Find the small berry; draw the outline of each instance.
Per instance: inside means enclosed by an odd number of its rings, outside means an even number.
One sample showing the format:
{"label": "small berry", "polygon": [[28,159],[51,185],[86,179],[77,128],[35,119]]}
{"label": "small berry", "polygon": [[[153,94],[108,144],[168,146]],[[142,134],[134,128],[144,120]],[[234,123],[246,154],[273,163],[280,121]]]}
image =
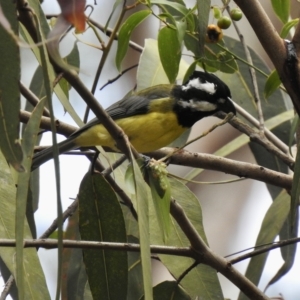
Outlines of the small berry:
{"label": "small berry", "polygon": [[235,8],[231,10],[230,13],[231,19],[235,21],[239,21],[242,17],[243,16],[242,12],[239,8]]}
{"label": "small berry", "polygon": [[230,27],[231,23],[231,19],[229,17],[225,16],[224,16],[218,20],[217,25],[222,29],[226,29]]}

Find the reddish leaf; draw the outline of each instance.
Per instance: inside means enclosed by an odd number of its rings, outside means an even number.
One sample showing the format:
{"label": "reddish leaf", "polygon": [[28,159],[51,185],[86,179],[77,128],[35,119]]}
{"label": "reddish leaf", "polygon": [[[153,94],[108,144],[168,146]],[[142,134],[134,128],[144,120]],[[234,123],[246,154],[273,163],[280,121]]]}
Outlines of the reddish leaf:
{"label": "reddish leaf", "polygon": [[86,18],[84,13],[86,2],[85,0],[58,0],[58,2],[61,8],[63,17],[70,23],[75,27],[77,32],[82,32],[85,30]]}

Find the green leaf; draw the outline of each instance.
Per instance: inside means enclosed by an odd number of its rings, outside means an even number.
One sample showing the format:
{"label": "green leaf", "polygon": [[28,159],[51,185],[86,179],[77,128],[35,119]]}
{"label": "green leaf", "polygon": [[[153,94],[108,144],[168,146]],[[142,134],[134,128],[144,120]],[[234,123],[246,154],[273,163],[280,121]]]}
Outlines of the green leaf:
{"label": "green leaf", "polygon": [[153,292],[154,299],[165,300],[170,300],[168,299],[177,300],[189,300],[191,299],[189,295],[178,285],[176,281],[164,281],[154,287]]}
{"label": "green leaf", "polygon": [[163,27],[159,32],[158,37],[158,48],[161,61],[163,68],[166,73],[170,83],[174,83],[177,77],[179,69],[179,65],[181,57],[181,45],[179,42],[177,31],[171,28],[167,27]]}
{"label": "green leaf", "polygon": [[163,0],[151,0],[151,5],[160,5],[158,6],[164,5],[168,6],[173,9],[180,13],[183,16],[187,16],[185,15],[189,14],[189,10],[183,5],[182,4],[171,1]]}
{"label": "green leaf", "polygon": [[133,14],[127,19],[126,20],[121,27],[118,36],[118,44],[116,58],[116,65],[118,70],[120,71],[121,69],[121,64],[127,52],[128,47],[132,31],[151,14],[151,10],[143,10]]}
{"label": "green leaf", "polygon": [[17,208],[15,218],[16,225],[15,223],[16,249],[17,277],[18,289],[20,297],[25,294],[24,279],[25,275],[23,272],[24,250],[23,244],[24,236],[24,224],[26,212],[27,204],[27,199],[29,191],[30,170],[31,166],[34,147],[36,145],[37,135],[39,131],[39,127],[46,99],[45,98],[39,102],[33,111],[29,120],[25,128],[22,142],[22,146],[24,154],[23,165],[27,171],[19,174],[18,179],[16,199],[16,206]]}
{"label": "green leaf", "polygon": [[0,148],[9,163],[18,171],[25,171],[21,163],[23,155],[19,139],[19,121],[20,99],[19,85],[20,75],[20,59],[19,48],[17,44],[16,39],[13,35],[18,32],[18,24],[16,16],[15,6],[12,2],[1,0],[0,4],[12,30],[8,32],[1,24],[0,27],[1,53],[0,66],[0,133]]}
{"label": "green leaf", "polygon": [[298,209],[300,193],[300,147],[298,147],[296,159],[295,164],[294,174],[292,187],[291,194],[291,206],[290,217],[291,227],[294,228],[296,224],[296,218]]}
{"label": "green leaf", "polygon": [[[191,299],[196,299],[197,297],[205,299],[224,299],[219,281],[215,270],[203,264],[199,264],[188,273],[181,282],[181,285],[188,294],[190,295]],[[199,201],[195,195],[181,182],[173,178],[170,178],[171,190],[172,197],[181,205],[188,218],[202,238],[207,243],[202,221],[202,213]],[[193,259],[185,257],[177,257],[170,255],[159,255],[159,258],[173,276],[177,279],[194,263]],[[176,222],[172,219],[170,235],[165,244],[169,246],[182,247],[187,247],[191,245],[188,240]],[[153,205],[150,205],[150,218],[151,240],[151,244],[164,244],[163,239],[156,220]]]}
{"label": "green leaf", "polygon": [[[62,284],[61,295],[61,299],[86,299],[84,296],[85,292],[85,288],[87,284],[87,276],[83,260],[83,256],[82,249],[68,248],[64,248],[62,258],[62,278],[64,278]],[[68,224],[66,229],[64,233],[64,238],[68,240],[80,240],[81,238],[79,233],[78,222],[78,208],[73,215],[68,218]]]}
{"label": "green leaf", "polygon": [[288,21],[290,13],[290,0],[271,0],[272,6],[274,11],[277,16],[282,22],[284,24]]}
{"label": "green leaf", "polygon": [[[140,58],[139,64],[137,72],[137,89],[138,91],[152,86],[160,84],[169,83],[168,77],[164,71],[160,59],[158,49],[157,41],[152,39],[146,39],[144,48]],[[177,78],[182,80],[189,66],[182,58],[179,66],[179,70]]]}
{"label": "green leaf", "polygon": [[[82,126],[83,122],[70,103],[68,98],[60,83],[54,86],[54,91],[55,93],[62,104],[64,108],[71,116],[78,126]],[[37,13],[41,28],[45,37],[49,31],[49,26],[43,12],[40,8],[40,5],[36,5],[38,2],[31,0],[29,0],[30,7],[35,8],[35,13]],[[23,37],[28,44],[33,45],[35,44],[33,40],[30,35],[25,28],[21,25],[20,30]],[[38,61],[41,66],[42,63],[40,54],[39,47],[32,46],[32,50]],[[48,69],[51,82],[55,82],[56,75],[51,65]]]}
{"label": "green leaf", "polygon": [[268,77],[265,84],[264,91],[264,96],[265,98],[269,98],[279,87],[281,85],[281,81],[278,74],[277,70],[273,70],[269,76]]}
{"label": "green leaf", "polygon": [[[249,113],[254,116],[257,116],[257,109],[251,93],[252,89],[252,82],[248,66],[238,60],[239,71],[229,76],[223,73],[218,73],[219,77],[226,82],[231,90],[233,100],[239,104]],[[279,115],[287,110],[286,104],[279,90],[275,91],[268,99],[268,101],[264,100],[262,91],[263,91],[265,84],[265,76],[262,74],[257,72],[257,79],[264,119],[267,120]],[[258,164],[273,170],[285,173],[288,173],[288,168],[285,163],[284,163],[265,149],[256,143],[251,142],[249,145],[254,156]],[[288,145],[289,137],[289,133],[291,129],[291,122],[285,122],[280,125],[275,127],[272,131],[278,138]],[[245,59],[244,49],[240,42],[231,38],[225,37],[225,42],[229,50],[233,52],[240,58]],[[255,52],[250,49],[250,51],[254,65],[264,73],[270,73],[264,62]],[[268,183],[267,187],[273,199],[275,199],[282,189]]]}
{"label": "green leaf", "polygon": [[[143,280],[141,262],[140,253],[136,252],[128,252],[128,289],[127,300],[138,299],[140,299],[144,293],[143,292]],[[128,242],[138,244],[139,240],[135,237],[131,236],[128,236]]]}
{"label": "green leaf", "polygon": [[294,19],[289,21],[285,24],[284,25],[280,33],[280,37],[284,39],[287,37],[291,29],[296,26],[299,22],[299,18]]}
{"label": "green leaf", "polygon": [[[0,233],[1,238],[6,239],[15,239],[15,226],[16,202],[12,200],[16,198],[16,185],[6,160],[0,151],[0,178],[1,182],[0,189],[0,206],[1,204],[0,216],[1,220]],[[25,292],[24,299],[50,299],[50,296],[47,287],[43,271],[42,270],[36,249],[32,248],[24,249],[23,269],[24,271],[24,288]],[[0,256],[11,273],[16,279],[16,252],[15,248],[10,248],[0,247]],[[27,222],[25,218],[25,222],[23,223],[24,235],[25,239],[33,239]]]}
{"label": "green leaf", "polygon": [[[79,229],[82,240],[116,242],[126,242],[126,234],[123,216],[117,197],[111,187],[101,175],[91,175],[88,173],[84,177],[80,186],[79,195]],[[89,283],[94,299],[122,299],[127,293],[127,255],[125,251],[118,251],[94,249],[83,249],[83,256]]]}
{"label": "green leaf", "polygon": [[152,289],[151,266],[150,240],[149,231],[149,211],[148,204],[152,201],[150,192],[148,186],[144,180],[139,166],[137,162],[133,158],[132,163],[135,182],[135,193],[133,197],[137,207],[139,232],[140,248],[142,268],[143,280],[144,291],[145,299],[148,300],[152,299]]}
{"label": "green leaf", "polygon": [[204,56],[205,38],[208,24],[211,2],[210,0],[197,0],[198,18],[198,38],[200,58]]}
{"label": "green leaf", "polygon": [[[263,245],[269,243],[273,242],[276,237],[279,233],[288,215],[290,207],[290,198],[288,194],[284,189],[273,202],[269,208],[266,214],[262,223],[260,231],[257,238],[255,246]],[[259,255],[252,258],[251,259],[246,272],[245,276],[250,280],[256,285],[258,285],[268,254],[269,253],[264,253]],[[238,300],[249,299],[244,294],[240,293]]]}

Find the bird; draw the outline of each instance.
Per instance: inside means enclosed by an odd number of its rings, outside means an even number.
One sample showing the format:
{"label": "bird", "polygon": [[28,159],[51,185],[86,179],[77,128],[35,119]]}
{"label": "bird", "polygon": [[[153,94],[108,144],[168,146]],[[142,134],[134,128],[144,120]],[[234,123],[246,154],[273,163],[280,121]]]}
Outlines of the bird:
{"label": "bird", "polygon": [[[143,153],[151,152],[166,146],[175,140],[198,121],[206,117],[211,116],[220,111],[227,113],[237,114],[231,98],[231,93],[229,87],[220,79],[215,75],[211,73],[200,71],[194,71],[185,83],[181,84],[164,84],[156,85],[126,96],[106,109],[109,116],[121,127],[128,137],[130,142],[138,152]],[[57,144],[60,154],[81,147],[103,146],[119,152],[115,142],[106,129],[97,118],[95,118],[73,133],[65,140]],[[53,157],[53,146],[36,153],[33,157],[32,166],[31,170],[34,170]]]}

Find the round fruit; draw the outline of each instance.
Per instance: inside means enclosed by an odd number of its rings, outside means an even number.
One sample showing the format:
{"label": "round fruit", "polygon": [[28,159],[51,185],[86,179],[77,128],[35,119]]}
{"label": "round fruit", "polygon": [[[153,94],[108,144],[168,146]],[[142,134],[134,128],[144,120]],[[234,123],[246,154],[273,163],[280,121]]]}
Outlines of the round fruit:
{"label": "round fruit", "polygon": [[208,25],[205,39],[207,43],[216,43],[222,40],[223,34],[221,28],[214,24],[209,24],[211,25]]}
{"label": "round fruit", "polygon": [[235,21],[239,21],[242,17],[243,16],[242,12],[239,8],[235,8],[231,10],[230,13],[231,19]]}
{"label": "round fruit", "polygon": [[218,20],[217,25],[222,29],[226,29],[230,27],[231,23],[231,19],[229,17],[225,16],[222,17]]}

